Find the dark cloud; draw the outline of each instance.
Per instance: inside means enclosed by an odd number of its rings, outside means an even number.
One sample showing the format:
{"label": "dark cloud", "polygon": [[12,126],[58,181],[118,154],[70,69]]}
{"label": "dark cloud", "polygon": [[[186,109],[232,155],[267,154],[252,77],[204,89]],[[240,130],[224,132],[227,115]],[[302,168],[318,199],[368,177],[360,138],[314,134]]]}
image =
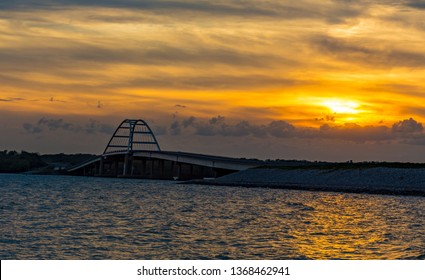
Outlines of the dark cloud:
{"label": "dark cloud", "polygon": [[113,8],[136,9],[148,11],[168,13],[172,11],[182,13],[182,12],[201,13],[222,16],[239,16],[262,17],[277,17],[289,19],[311,17],[318,17],[317,12],[311,9],[300,8],[295,5],[286,5],[279,2],[271,1],[253,1],[247,0],[237,1],[226,1],[222,0],[212,1],[201,0],[191,1],[146,0],[54,0],[56,1],[46,0],[31,1],[25,0],[14,0],[10,1],[4,1],[0,2],[0,9],[58,9],[66,7],[80,6],[93,7],[108,7]]}
{"label": "dark cloud", "polygon": [[27,100],[23,98],[11,97],[13,98],[0,98],[0,102],[14,102]]}
{"label": "dark cloud", "polygon": [[[0,47],[0,73],[11,73],[10,75],[0,74],[0,83],[12,87],[29,89],[41,92],[49,91],[54,92],[96,93],[101,94],[123,88],[171,89],[176,90],[216,90],[278,88],[289,87],[312,83],[283,75],[270,74],[268,70],[298,65],[299,63],[283,56],[270,53],[261,53],[250,51],[244,51],[232,46],[227,47],[210,45],[202,42],[186,47],[171,46],[167,43],[147,41],[141,46],[130,44],[125,47],[115,48],[101,47],[65,39],[58,42],[56,39],[46,38],[49,42],[53,40],[48,46],[34,44],[30,46],[12,47]],[[99,70],[105,67],[111,67],[115,64],[131,64],[148,68],[152,66],[193,67],[193,69],[209,69],[217,65],[223,65],[239,70],[226,73],[212,72],[208,74],[202,74],[197,71],[191,74],[179,76],[162,71],[145,71],[136,78],[120,79],[106,79]],[[28,73],[46,74],[71,80],[67,83],[60,83],[55,79],[47,81],[30,79]],[[247,74],[252,71],[240,72],[241,68],[251,68],[267,70],[260,74]],[[50,101],[60,101],[55,98]],[[102,107],[103,103],[97,106]]]}
{"label": "dark cloud", "polygon": [[181,125],[179,121],[177,120],[176,120],[172,123],[171,124],[169,129],[171,133],[171,135],[179,135],[181,132]]}
{"label": "dark cloud", "polygon": [[272,121],[266,128],[268,133],[272,136],[280,138],[289,137],[294,136],[295,131],[296,131],[295,127],[287,122],[285,121],[279,120],[277,121]]}
{"label": "dark cloud", "polygon": [[[205,48],[200,45],[191,49],[172,47],[163,44],[152,49],[145,47],[127,49],[121,48],[113,49],[71,44],[63,47],[0,48],[0,71],[4,73],[19,73],[19,78],[4,75],[0,75],[0,82],[4,84],[41,90],[49,89],[54,90],[65,90],[89,92],[124,87],[134,87],[171,89],[245,89],[249,87],[262,87],[266,85],[273,87],[285,87],[308,83],[304,81],[284,77],[264,75],[227,75],[213,73],[207,76],[182,76],[168,75],[164,73],[146,72],[143,77],[117,82],[107,82],[101,74],[89,76],[82,73],[81,69],[90,69],[97,70],[109,65],[118,64],[130,64],[142,66],[169,66],[180,67],[184,66],[209,68],[219,64],[239,69],[246,67],[269,69],[285,65],[293,65],[297,64],[283,57],[270,54],[259,54],[224,48]],[[33,73],[31,72],[44,73],[73,80],[73,84],[66,84],[38,81],[26,79],[24,73]],[[98,80],[103,82],[97,85],[90,83],[84,84],[88,80]]]}
{"label": "dark cloud", "polygon": [[425,9],[425,1],[417,0],[415,1],[408,1],[406,5],[409,7],[419,9]]}
{"label": "dark cloud", "polygon": [[114,133],[115,129],[113,126],[106,124],[104,124],[94,120],[90,120],[88,124],[87,122],[83,127],[82,125],[82,131],[84,131],[86,133],[92,134],[97,133],[101,133],[111,135]]}
{"label": "dark cloud", "polygon": [[52,97],[48,100],[51,102],[67,103],[69,102],[62,100],[61,100],[54,97]]}
{"label": "dark cloud", "polygon": [[[333,3],[318,1],[299,1],[295,2],[281,1],[270,1],[240,0],[236,1],[222,0],[211,1],[205,0],[99,0],[55,0],[57,1],[45,0],[32,1],[26,0],[16,0],[12,1],[4,1],[0,2],[0,10],[60,10],[78,7],[94,8],[101,7],[126,9],[149,13],[159,16],[177,18],[184,18],[185,20],[204,19],[205,17],[218,18],[221,20],[225,17],[236,17],[263,20],[269,19],[282,21],[302,19],[313,19],[322,20],[332,24],[344,22],[348,19],[357,17],[364,13],[364,12],[371,3],[364,1],[359,2],[351,1],[334,1]],[[113,15],[98,15],[94,14],[88,20],[117,23],[140,22],[144,17]]]}
{"label": "dark cloud", "polygon": [[[221,47],[206,47],[201,44],[187,48],[182,48],[170,46],[164,44],[152,43],[158,46],[150,47],[148,41],[145,47],[127,49],[123,48],[117,49],[111,49],[89,46],[84,46],[80,49],[66,49],[66,56],[73,60],[84,61],[89,61],[103,63],[122,63],[144,65],[177,65],[175,64],[186,65],[191,64],[196,62],[197,65],[201,64],[216,65],[214,64],[235,65],[242,67],[266,67],[275,66],[279,64],[286,64],[288,65],[297,63],[287,58],[281,57],[271,54],[262,54]],[[60,53],[62,50],[52,50],[56,53]]]}
{"label": "dark cloud", "polygon": [[[227,47],[219,47],[207,46],[201,42],[190,47],[180,47],[170,46],[166,43],[152,42],[145,42],[143,46],[122,47],[116,48],[98,47],[66,40],[62,42],[52,42],[51,46],[11,47],[0,47],[0,71],[4,73],[16,72],[25,73],[34,71],[64,76],[76,79],[91,78],[80,73],[79,69],[98,69],[109,64],[128,64],[144,66],[190,66],[194,65],[208,67],[215,65],[226,65],[239,68],[243,67],[260,68],[268,69],[276,67],[298,65],[299,63],[291,59],[269,53],[258,53]],[[17,82],[19,79],[2,75],[0,80],[10,83]],[[139,81],[133,83],[148,83],[153,81],[143,79]],[[49,38],[45,40],[53,40]]]}
{"label": "dark cloud", "polygon": [[402,143],[408,143],[420,144],[424,137],[422,124],[411,118],[395,123],[391,128],[383,125],[371,125],[363,126],[353,123],[348,123],[341,125],[336,125],[324,124],[317,129],[315,128],[297,127],[284,120],[274,120],[267,124],[257,125],[245,120],[234,123],[227,122],[225,118],[221,116],[217,116],[207,120],[191,117],[181,120],[175,119],[169,128],[172,135],[191,134],[202,136],[221,136],[236,137],[277,138],[322,139],[327,139],[349,141],[359,143],[376,143],[396,141]]}
{"label": "dark cloud", "polygon": [[334,139],[352,141],[360,143],[369,142],[378,142],[395,141],[405,143],[413,143],[418,144],[425,136],[423,133],[423,128],[422,124],[411,118],[395,123],[390,127],[382,125],[375,126],[371,125],[365,126],[361,126],[357,124],[332,125],[326,124],[321,126],[318,133],[315,137],[326,139]]}
{"label": "dark cloud", "polygon": [[201,122],[201,123],[196,124],[195,129],[195,135],[206,136],[212,136],[219,135],[219,133],[217,127],[210,125],[206,123]]}
{"label": "dark cloud", "polygon": [[335,122],[335,116],[336,118],[335,114],[333,115],[328,115],[330,114],[326,115],[323,117],[313,119],[318,122],[324,122],[322,121],[329,122]]}
{"label": "dark cloud", "polygon": [[233,136],[240,137],[247,136],[252,134],[252,130],[254,126],[252,125],[247,121],[241,121],[234,125],[228,125],[224,123],[219,126],[219,133],[224,136]]}
{"label": "dark cloud", "polygon": [[206,136],[213,136],[217,135],[239,137],[247,136],[262,137],[270,136],[275,137],[282,138],[295,136],[295,127],[288,123],[280,120],[274,121],[267,125],[258,125],[252,124],[248,121],[242,121],[232,124],[227,123],[225,117],[221,116],[214,117],[208,120],[201,120],[192,116],[181,121],[175,120],[171,125],[172,134],[174,135],[183,133],[183,129],[190,129],[195,135]]}
{"label": "dark cloud", "polygon": [[62,119],[53,119],[41,118],[38,122],[37,124],[40,128],[44,127],[51,131],[55,131],[59,129],[62,129],[68,131],[77,132],[81,130],[80,126],[67,122],[66,122]]}
{"label": "dark cloud", "polygon": [[103,124],[93,120],[91,120],[87,123],[83,125],[64,121],[63,119],[51,119],[42,117],[38,122],[34,124],[28,123],[24,123],[23,127],[26,132],[33,134],[38,134],[46,131],[56,131],[61,130],[75,133],[84,132],[82,133],[92,134],[97,133],[110,134],[112,135],[115,130],[111,125]]}
{"label": "dark cloud", "polygon": [[376,48],[372,42],[357,41],[326,36],[318,36],[312,40],[313,46],[323,53],[327,55],[336,57],[341,60],[346,62],[372,65],[374,67],[425,67],[425,55],[422,53],[403,51],[390,47],[383,49]]}
{"label": "dark cloud", "polygon": [[23,127],[25,130],[26,131],[31,134],[37,134],[43,132],[43,130],[40,126],[31,124],[29,123],[25,123],[24,122]]}
{"label": "dark cloud", "polygon": [[423,131],[423,127],[421,123],[419,123],[413,119],[411,118],[404,120],[394,124],[393,123],[392,130],[395,133],[405,134],[403,135],[415,133],[420,133]]}
{"label": "dark cloud", "polygon": [[209,121],[209,123],[213,125],[221,123],[223,123],[225,119],[225,117],[219,115],[219,116],[211,118]]}
{"label": "dark cloud", "polygon": [[193,125],[193,124],[196,120],[196,118],[192,116],[191,117],[184,119],[182,122],[183,127],[185,127],[185,128],[189,126]]}
{"label": "dark cloud", "polygon": [[418,145],[422,146],[425,145],[425,134],[413,134],[415,135],[411,135],[407,138],[402,139],[401,142],[401,143],[409,145]]}
{"label": "dark cloud", "polygon": [[361,126],[357,124],[352,124],[348,123],[343,125],[333,125],[325,124],[320,127],[319,130],[315,136],[316,138],[329,139],[336,139],[341,140],[352,141],[360,143],[369,142],[375,142],[388,141],[394,139],[394,135],[391,135],[391,131],[388,127],[384,126]]}
{"label": "dark cloud", "polygon": [[156,125],[152,128],[153,134],[157,136],[162,135],[166,135],[167,133],[167,127],[158,125]]}
{"label": "dark cloud", "polygon": [[132,80],[122,83],[109,85],[109,87],[124,87],[147,88],[179,89],[182,90],[209,90],[213,89],[217,90],[240,89],[264,88],[268,89],[273,88],[285,88],[305,84],[312,84],[312,82],[286,78],[282,77],[274,77],[263,75],[247,75],[243,74],[239,75],[230,75],[212,74],[208,76],[161,76],[142,78]]}

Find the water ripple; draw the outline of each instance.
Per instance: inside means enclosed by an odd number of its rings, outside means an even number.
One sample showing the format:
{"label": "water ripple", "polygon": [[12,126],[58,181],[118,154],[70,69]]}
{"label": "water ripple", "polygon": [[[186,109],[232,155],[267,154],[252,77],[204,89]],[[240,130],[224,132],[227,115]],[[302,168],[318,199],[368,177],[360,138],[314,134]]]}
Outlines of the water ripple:
{"label": "water ripple", "polygon": [[0,259],[425,259],[425,199],[420,197],[327,193],[287,190],[236,188],[213,186],[178,185],[173,182],[157,181],[45,176],[0,175],[0,246]]}

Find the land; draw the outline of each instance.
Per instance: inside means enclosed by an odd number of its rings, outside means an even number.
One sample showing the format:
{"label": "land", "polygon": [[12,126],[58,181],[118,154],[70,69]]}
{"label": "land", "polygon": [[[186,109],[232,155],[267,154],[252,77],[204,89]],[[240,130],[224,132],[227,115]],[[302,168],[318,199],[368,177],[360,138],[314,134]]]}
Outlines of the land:
{"label": "land", "polygon": [[96,157],[95,155],[87,154],[51,154],[41,155],[37,153],[28,152],[24,151],[20,152],[4,150],[0,152],[0,173],[21,173],[44,174],[67,174],[66,169],[83,161]]}
{"label": "land", "polygon": [[212,180],[204,181],[197,183],[212,185],[225,185],[230,186],[253,187],[322,191],[361,193],[405,195],[425,196],[425,164],[403,163],[387,163],[341,163],[299,166],[266,166],[245,170]]}
{"label": "land", "polygon": [[[207,185],[220,185],[288,189],[322,191],[407,195],[425,196],[425,163],[375,162],[345,162],[341,163],[335,162],[316,162],[293,160],[268,160],[260,162],[261,166],[234,173],[218,178],[210,180],[195,180],[190,182]],[[0,173],[55,174],[68,175],[67,169],[76,164],[95,158],[97,155],[87,154],[55,154],[41,155],[37,153],[9,151],[2,151],[0,155]]]}

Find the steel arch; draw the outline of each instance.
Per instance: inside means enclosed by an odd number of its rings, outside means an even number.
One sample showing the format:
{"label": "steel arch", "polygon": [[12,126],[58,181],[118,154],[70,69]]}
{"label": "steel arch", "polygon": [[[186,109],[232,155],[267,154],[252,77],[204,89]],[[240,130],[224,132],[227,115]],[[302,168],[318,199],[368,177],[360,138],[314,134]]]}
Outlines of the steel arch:
{"label": "steel arch", "polygon": [[103,154],[120,153],[125,152],[130,153],[134,151],[161,151],[159,144],[153,132],[149,126],[144,120],[140,119],[124,119],[121,123],[117,128],[108,143],[104,150]]}

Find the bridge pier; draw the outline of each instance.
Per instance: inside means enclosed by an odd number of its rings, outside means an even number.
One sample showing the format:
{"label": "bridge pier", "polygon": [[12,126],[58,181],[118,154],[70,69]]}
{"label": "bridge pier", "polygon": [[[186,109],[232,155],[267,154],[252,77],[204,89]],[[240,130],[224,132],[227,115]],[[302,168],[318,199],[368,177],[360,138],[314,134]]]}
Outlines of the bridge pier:
{"label": "bridge pier", "polygon": [[104,172],[104,160],[103,155],[100,159],[99,165],[99,169],[98,174],[100,176],[102,176]]}
{"label": "bridge pier", "polygon": [[126,155],[125,153],[124,162],[123,171],[122,175],[125,176],[132,175],[133,172],[132,167],[133,156],[132,155],[127,153]]}
{"label": "bridge pier", "polygon": [[[117,177],[128,177],[152,179],[159,179],[174,180],[172,179],[184,180],[210,178],[215,178],[237,171],[237,169],[225,168],[220,167],[207,161],[202,162],[198,159],[194,160],[190,159],[183,162],[172,160],[172,157],[166,158],[161,154],[156,158],[150,155],[130,154],[116,154],[100,157],[91,163],[73,171],[75,175],[94,176]],[[204,160],[203,155],[200,159]]]}

